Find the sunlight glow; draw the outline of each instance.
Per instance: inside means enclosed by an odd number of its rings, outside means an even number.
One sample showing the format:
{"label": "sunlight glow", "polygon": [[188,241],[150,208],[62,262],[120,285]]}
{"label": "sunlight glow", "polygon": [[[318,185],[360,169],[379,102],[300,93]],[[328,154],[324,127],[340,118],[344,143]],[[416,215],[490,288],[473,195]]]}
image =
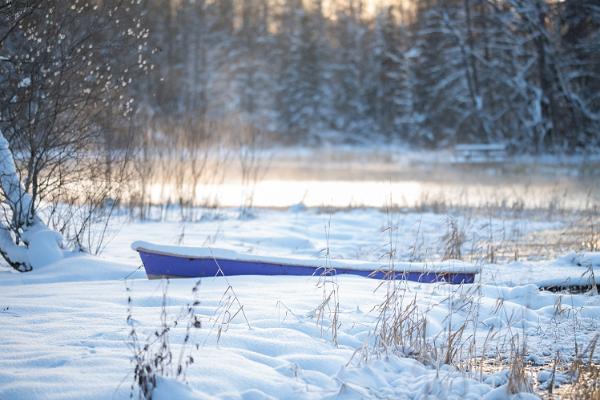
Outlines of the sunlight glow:
{"label": "sunlight glow", "polygon": [[[253,187],[234,182],[204,185],[197,188],[195,199],[197,206],[239,207],[244,204],[251,207],[285,208],[300,204],[309,207],[355,208],[360,207],[384,208],[389,206],[396,207],[422,208],[426,210],[449,207],[520,206],[530,209],[547,207],[547,203],[560,198],[566,208],[579,209],[585,206],[585,196],[564,197],[565,186],[549,184],[539,184],[534,186],[524,183],[501,187],[476,183],[469,184],[457,182],[445,183],[409,180],[401,181],[392,181],[296,180],[282,180],[272,179],[259,182]],[[151,200],[153,204],[177,203],[172,193],[176,193],[175,185],[167,183],[151,185]]]}

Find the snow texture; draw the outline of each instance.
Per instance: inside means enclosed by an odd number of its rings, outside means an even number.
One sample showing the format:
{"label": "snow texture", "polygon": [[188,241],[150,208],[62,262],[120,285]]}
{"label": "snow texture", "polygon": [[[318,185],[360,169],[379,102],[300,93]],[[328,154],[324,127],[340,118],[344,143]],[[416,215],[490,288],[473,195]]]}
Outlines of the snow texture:
{"label": "snow texture", "polygon": [[[330,319],[325,315],[322,327],[315,317],[315,310],[323,300],[323,288],[317,285],[320,277],[276,276],[237,276],[206,278],[200,283],[198,313],[203,327],[193,331],[192,343],[199,343],[199,350],[191,349],[196,362],[187,369],[185,381],[169,378],[159,379],[154,399],[212,399],[371,399],[382,398],[407,399],[441,398],[456,399],[508,399],[506,370],[484,375],[482,380],[448,366],[430,367],[396,353],[360,361],[354,352],[369,342],[377,321],[372,309],[384,299],[385,290],[376,290],[380,282],[354,276],[334,277],[339,293],[340,317],[337,345],[329,338]],[[128,247],[133,239],[181,243],[181,225],[167,222],[125,223],[110,242],[104,258],[71,255],[24,275],[8,271],[0,273],[0,399],[128,399],[133,368],[127,343],[130,326],[126,325],[127,296],[132,296],[133,324],[142,337],[151,336],[160,322],[162,282],[146,280],[137,254]],[[427,338],[444,338],[451,309],[454,327],[469,319],[462,307],[464,297],[473,292],[479,307],[474,332],[481,347],[490,331],[503,338],[513,331],[527,336],[528,358],[549,366],[558,350],[563,357],[573,356],[575,341],[584,348],[600,329],[600,297],[583,294],[566,294],[538,291],[538,282],[551,276],[563,279],[580,277],[590,267],[578,265],[581,258],[596,260],[598,253],[588,253],[556,259],[481,265],[480,284],[459,286],[405,282],[405,288],[427,318]],[[186,226],[185,243],[194,248],[210,245],[230,250],[234,254],[272,254],[285,258],[302,256],[320,260],[320,249],[329,243],[330,252],[338,258],[355,258],[358,251],[375,264],[381,247],[380,228],[386,217],[366,209],[329,216],[311,212],[270,211],[258,212],[255,220],[243,221],[225,216]],[[251,326],[238,314],[217,339],[216,325],[226,289],[233,286]],[[179,279],[169,283],[167,313],[173,319],[190,301],[194,279]],[[173,351],[178,352],[185,333],[184,326],[170,332]],[[328,220],[332,220],[328,243],[321,230]],[[523,393],[512,398],[535,398]],[[544,375],[530,379],[543,382]]]}

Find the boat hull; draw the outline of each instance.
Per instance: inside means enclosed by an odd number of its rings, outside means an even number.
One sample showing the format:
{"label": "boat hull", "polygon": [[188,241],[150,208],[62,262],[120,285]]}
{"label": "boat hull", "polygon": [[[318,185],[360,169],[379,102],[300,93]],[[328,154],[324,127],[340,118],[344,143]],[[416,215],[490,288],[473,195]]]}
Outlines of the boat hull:
{"label": "boat hull", "polygon": [[149,279],[172,278],[188,278],[243,275],[259,275],[274,276],[278,275],[301,276],[351,274],[376,279],[399,279],[427,283],[444,282],[452,284],[465,284],[474,283],[475,273],[456,272],[410,271],[396,271],[392,272],[377,270],[369,270],[346,268],[327,269],[317,266],[295,264],[275,263],[251,260],[242,260],[212,257],[189,257],[155,253],[138,249],[142,261]]}

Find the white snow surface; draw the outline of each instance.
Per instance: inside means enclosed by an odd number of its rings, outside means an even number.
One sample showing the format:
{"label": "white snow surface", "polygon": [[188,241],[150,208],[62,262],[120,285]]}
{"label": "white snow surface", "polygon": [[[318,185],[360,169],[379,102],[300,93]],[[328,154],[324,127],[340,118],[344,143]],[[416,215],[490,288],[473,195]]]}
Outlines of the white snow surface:
{"label": "white snow surface", "polygon": [[[129,245],[136,240],[200,247],[222,248],[237,253],[274,257],[323,259],[326,248],[334,259],[381,263],[388,248],[386,227],[389,217],[374,210],[355,210],[328,215],[312,211],[257,211],[254,219],[241,221],[225,210],[194,223],[157,222],[131,223],[123,219],[102,257],[72,255],[25,274],[0,271],[0,399],[128,399],[134,373],[128,346],[127,297],[132,296],[133,325],[142,337],[151,336],[159,325],[164,281],[147,281],[136,252]],[[354,276],[338,276],[332,279],[339,291],[339,327],[336,345],[332,340],[330,315],[326,313],[320,324],[315,315],[324,293],[319,277],[277,276],[203,277],[199,287],[201,329],[193,329],[191,341],[200,345],[188,349],[195,359],[183,379],[168,377],[159,379],[154,399],[426,399],[510,399],[505,382],[461,372],[450,366],[431,367],[397,353],[361,359],[354,352],[371,342],[377,316],[372,308],[383,301],[386,289],[378,288],[380,281]],[[443,341],[449,322],[455,327],[472,318],[459,306],[471,295],[478,301],[477,318],[468,324],[481,347],[491,331],[499,340],[485,350],[509,345],[510,333],[525,334],[529,359],[544,363],[553,361],[557,350],[566,359],[574,353],[574,342],[585,348],[600,328],[600,296],[539,292],[537,284],[545,279],[576,279],[592,272],[598,277],[598,253],[576,253],[552,260],[510,262],[506,264],[475,264],[481,267],[478,285],[421,284],[407,281],[404,289],[410,299],[415,298],[427,319],[427,337]],[[415,242],[414,227],[418,218],[420,232],[424,232],[424,253],[428,254],[430,240],[443,232],[444,217],[427,214],[399,216],[396,244],[398,260],[407,259]],[[174,318],[190,301],[195,279],[170,280],[167,307],[169,318]],[[225,291],[232,286],[248,320],[239,313],[217,335]],[[186,329],[182,326],[171,331],[170,343],[178,355]]]}

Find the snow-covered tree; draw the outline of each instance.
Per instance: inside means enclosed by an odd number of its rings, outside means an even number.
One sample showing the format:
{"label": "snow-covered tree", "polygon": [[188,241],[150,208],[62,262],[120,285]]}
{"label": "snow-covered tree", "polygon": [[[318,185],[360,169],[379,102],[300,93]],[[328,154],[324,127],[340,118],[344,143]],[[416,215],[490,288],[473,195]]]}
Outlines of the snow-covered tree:
{"label": "snow-covered tree", "polygon": [[418,140],[419,132],[419,118],[415,106],[415,88],[416,82],[415,61],[418,56],[418,50],[413,47],[408,24],[402,20],[403,10],[399,7],[390,6],[379,11],[375,19],[374,36],[371,46],[373,60],[372,75],[369,80],[372,84],[368,104],[370,111],[378,125],[380,131],[389,138],[396,137],[406,141]]}
{"label": "snow-covered tree", "polygon": [[330,83],[332,87],[332,97],[334,109],[334,115],[333,122],[336,129],[343,132],[352,133],[363,132],[369,129],[370,117],[368,113],[367,94],[370,84],[368,80],[370,63],[368,27],[362,22],[363,12],[363,3],[359,1],[349,1],[346,6],[338,9],[336,16],[336,22],[333,36],[335,52],[335,56],[332,61],[332,77]]}
{"label": "snow-covered tree", "polygon": [[322,5],[320,1],[313,1],[310,7],[305,7],[300,0],[286,0],[278,17],[278,24],[280,28],[278,35],[278,70],[276,91],[277,107],[280,128],[289,134],[304,137],[310,132],[323,127],[323,123],[330,115],[330,99],[326,66],[329,59],[329,53]]}
{"label": "snow-covered tree", "polygon": [[62,239],[59,234],[47,228],[35,211],[35,203],[30,193],[26,192],[21,183],[9,144],[4,136],[0,131],[0,186],[2,194],[2,202],[7,220],[5,221],[0,220],[0,253],[7,263],[16,270],[22,272],[28,271],[35,267],[58,260],[62,257]]}

